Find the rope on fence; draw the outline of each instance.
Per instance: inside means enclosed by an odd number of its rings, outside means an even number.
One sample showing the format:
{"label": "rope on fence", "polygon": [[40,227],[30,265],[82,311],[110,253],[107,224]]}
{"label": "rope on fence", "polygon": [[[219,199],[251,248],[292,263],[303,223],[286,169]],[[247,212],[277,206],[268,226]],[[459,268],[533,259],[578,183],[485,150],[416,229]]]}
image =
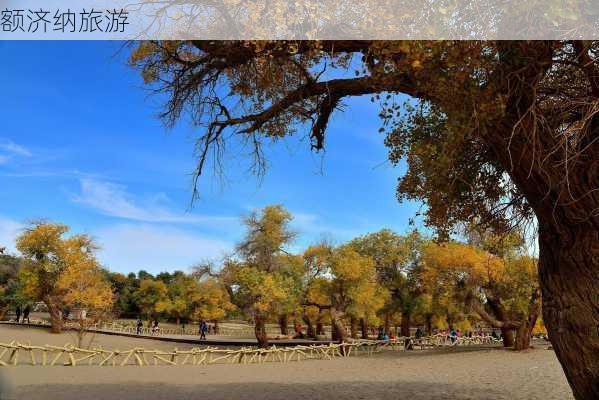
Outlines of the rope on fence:
{"label": "rope on fence", "polygon": [[0,343],[0,366],[32,365],[51,366],[57,365],[76,366],[85,362],[89,365],[108,366],[143,365],[206,365],[218,363],[235,363],[296,362],[312,359],[329,360],[341,357],[357,356],[361,354],[371,355],[384,349],[397,350],[405,350],[408,344],[421,350],[449,346],[465,346],[498,343],[496,339],[486,336],[464,337],[458,338],[454,341],[446,336],[438,335],[418,339],[412,338],[401,338],[384,341],[372,340],[362,340],[345,343],[322,345],[301,345],[290,347],[282,347],[272,346],[266,349],[247,347],[233,350],[213,347],[195,348],[188,350],[175,349],[171,351],[150,350],[139,347],[124,351],[104,349],[100,347],[89,349],[80,348],[67,344],[63,346],[36,346],[15,341],[8,343]]}

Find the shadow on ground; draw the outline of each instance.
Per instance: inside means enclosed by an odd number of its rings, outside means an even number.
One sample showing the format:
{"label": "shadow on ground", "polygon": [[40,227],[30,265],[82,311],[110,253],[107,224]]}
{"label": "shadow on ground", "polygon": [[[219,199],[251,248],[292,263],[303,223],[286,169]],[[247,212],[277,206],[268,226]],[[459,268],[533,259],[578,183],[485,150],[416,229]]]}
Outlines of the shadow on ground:
{"label": "shadow on ground", "polygon": [[418,383],[360,382],[348,383],[290,384],[259,383],[243,384],[226,384],[176,385],[134,383],[130,384],[43,385],[21,386],[13,394],[11,399],[36,400],[40,399],[85,400],[90,399],[99,400],[108,399],[139,400],[194,399],[227,400],[235,399],[246,400],[260,399],[266,400],[283,399],[287,400],[350,399],[393,399],[431,400],[452,399],[460,400],[487,399],[507,399],[511,397],[494,389],[485,390],[475,389],[465,386],[441,384]]}

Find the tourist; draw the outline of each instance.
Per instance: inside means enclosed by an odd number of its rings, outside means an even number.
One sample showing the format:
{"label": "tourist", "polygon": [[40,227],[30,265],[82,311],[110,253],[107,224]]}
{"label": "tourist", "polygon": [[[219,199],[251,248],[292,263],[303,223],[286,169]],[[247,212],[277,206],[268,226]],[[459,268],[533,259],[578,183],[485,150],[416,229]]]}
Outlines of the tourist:
{"label": "tourist", "polygon": [[139,335],[141,334],[142,326],[143,328],[143,323],[141,317],[142,316],[138,316],[136,324],[136,334]]}
{"label": "tourist", "polygon": [[206,340],[206,332],[208,331],[208,327],[207,323],[203,320],[201,320],[200,325],[200,340]]}
{"label": "tourist", "polygon": [[15,310],[16,316],[16,322],[19,323],[21,314],[21,305],[17,305]]}
{"label": "tourist", "polygon": [[295,324],[295,334],[296,332],[295,338],[303,339],[304,337],[304,335],[302,331],[302,327],[300,323],[299,322]]}
{"label": "tourist", "polygon": [[159,324],[157,319],[155,319],[154,322],[152,329],[152,334],[155,335],[153,334],[158,334],[159,328],[158,324]]}
{"label": "tourist", "polygon": [[449,337],[452,344],[456,343],[458,336],[457,337],[457,332],[453,329],[452,328],[449,334]]}
{"label": "tourist", "polygon": [[423,333],[420,327],[418,327],[415,333],[416,340],[417,339],[419,339],[423,337]]}
{"label": "tourist", "polygon": [[29,322],[30,324],[29,314],[30,316],[31,307],[28,303],[24,309],[23,313],[23,317],[22,322],[24,323],[26,319],[28,324]]}

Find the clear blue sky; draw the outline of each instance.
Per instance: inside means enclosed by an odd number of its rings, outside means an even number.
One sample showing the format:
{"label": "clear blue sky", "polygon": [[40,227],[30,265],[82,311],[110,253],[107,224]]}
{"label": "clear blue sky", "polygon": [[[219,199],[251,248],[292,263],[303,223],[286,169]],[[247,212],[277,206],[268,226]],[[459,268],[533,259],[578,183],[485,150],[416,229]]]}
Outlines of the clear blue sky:
{"label": "clear blue sky", "polygon": [[396,179],[403,171],[388,164],[382,136],[378,132],[377,108],[366,98],[349,99],[345,112],[335,114],[329,128],[327,151],[321,155],[311,153],[306,142],[294,138],[268,148],[270,167],[262,182],[245,172],[248,164],[238,157],[227,162],[228,181],[224,184],[209,174],[200,181],[204,196],[189,210],[194,139],[199,133],[184,121],[168,132],[156,116],[161,103],[144,88],[137,72],[126,65],[127,49],[119,53],[120,44],[113,42],[0,42],[2,58],[0,69],[2,123],[0,127],[0,244],[14,251],[13,237],[29,220],[41,218],[67,223],[76,232],[83,232],[94,236],[102,247],[98,258],[111,270],[127,272],[145,269],[153,273],[164,270],[185,269],[198,260],[218,257],[232,248],[243,232],[238,218],[253,209],[275,203],[284,204],[296,217],[293,224],[299,235],[294,247],[298,250],[326,235],[340,242],[361,234],[387,227],[403,233],[408,229],[408,221],[418,209],[417,204],[399,204],[395,197]]}

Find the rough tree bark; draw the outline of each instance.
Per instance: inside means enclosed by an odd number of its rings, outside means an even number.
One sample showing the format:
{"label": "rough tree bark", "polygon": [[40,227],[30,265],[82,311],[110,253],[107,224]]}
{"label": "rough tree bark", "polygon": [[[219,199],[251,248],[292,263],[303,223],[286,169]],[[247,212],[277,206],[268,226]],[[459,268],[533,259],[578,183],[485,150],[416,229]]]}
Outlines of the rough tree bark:
{"label": "rough tree bark", "polygon": [[540,257],[539,262],[543,304],[543,319],[548,331],[549,338],[577,399],[599,399],[599,222],[595,219],[596,225],[563,226],[558,230],[549,228],[544,224],[539,224],[540,230],[539,243]]}
{"label": "rough tree bark", "polygon": [[282,335],[288,335],[288,315],[286,314],[281,314],[278,319],[279,327],[280,327],[280,331]]}
{"label": "rough tree bark", "polygon": [[343,313],[331,306],[330,312],[333,331],[335,337],[332,339],[341,342],[347,342],[347,331],[344,324],[342,319]]}
{"label": "rough tree bark", "polygon": [[258,347],[263,348],[268,348],[268,339],[265,326],[266,320],[264,316],[259,313],[255,313],[254,318],[254,322],[255,324],[254,329],[256,338],[258,343]]}
{"label": "rough tree bark", "polygon": [[390,334],[391,324],[391,317],[389,312],[387,312],[385,313],[384,324],[384,329],[385,333],[389,335]]}
{"label": "rough tree bark", "polygon": [[0,307],[0,320],[3,320],[8,312],[10,308],[10,306],[8,305],[6,306]]}
{"label": "rough tree bark", "polygon": [[63,325],[63,314],[61,309],[59,305],[56,304],[49,298],[44,301],[48,309],[50,315],[51,323],[51,333],[61,333]]}
{"label": "rough tree bark", "polygon": [[368,330],[368,326],[365,319],[363,318],[360,319],[361,337],[363,339],[369,339]]}
{"label": "rough tree bark", "polygon": [[433,315],[431,314],[426,314],[425,319],[425,325],[426,333],[428,336],[432,335],[432,325]]}
{"label": "rough tree bark", "polygon": [[[538,84],[552,64],[553,42],[507,42],[502,45],[502,71],[504,90],[507,95],[505,116],[491,127],[497,134],[488,135],[484,138],[513,181],[529,202],[537,216],[539,235],[539,276],[541,285],[543,318],[552,345],[577,400],[599,399],[599,214],[599,141],[599,120],[596,112],[589,115],[587,132],[579,137],[564,138],[561,124],[550,126],[539,124],[531,110],[536,105]],[[594,75],[588,84],[595,106],[599,96],[599,86]],[[586,63],[593,75],[597,65]],[[531,132],[536,132],[536,140],[531,140]]]}
{"label": "rough tree bark", "polygon": [[487,312],[482,304],[472,296],[468,296],[466,301],[468,306],[483,320],[492,327],[497,328],[501,330],[502,341],[505,348],[510,348],[514,346],[514,330],[520,326],[521,321],[513,321],[509,320],[505,309],[498,298],[489,296],[487,298],[487,304],[493,315],[492,315]]}
{"label": "rough tree bark", "polygon": [[503,327],[500,328],[501,332],[501,335],[503,343],[504,348],[512,348],[514,345],[514,332],[513,328]]}
{"label": "rough tree bark", "polygon": [[350,332],[351,338],[356,339],[358,339],[358,320],[357,318],[352,316],[350,320]]}
{"label": "rough tree bark", "polygon": [[307,337],[315,339],[316,337],[316,332],[313,325],[312,321],[307,314],[303,314],[302,317],[303,320],[306,324],[307,328],[306,333]]}
{"label": "rough tree bark", "polygon": [[316,334],[319,335],[324,335],[325,333],[324,326],[323,322],[319,319],[317,322],[316,327]]}
{"label": "rough tree bark", "polygon": [[536,323],[540,310],[539,294],[540,290],[537,290],[532,294],[529,305],[528,316],[516,330],[516,336],[514,344],[514,350],[525,350],[530,348],[530,343],[532,332]]}
{"label": "rough tree bark", "polygon": [[406,337],[410,337],[410,336],[411,314],[406,312],[402,312],[401,318],[401,322],[400,335]]}

